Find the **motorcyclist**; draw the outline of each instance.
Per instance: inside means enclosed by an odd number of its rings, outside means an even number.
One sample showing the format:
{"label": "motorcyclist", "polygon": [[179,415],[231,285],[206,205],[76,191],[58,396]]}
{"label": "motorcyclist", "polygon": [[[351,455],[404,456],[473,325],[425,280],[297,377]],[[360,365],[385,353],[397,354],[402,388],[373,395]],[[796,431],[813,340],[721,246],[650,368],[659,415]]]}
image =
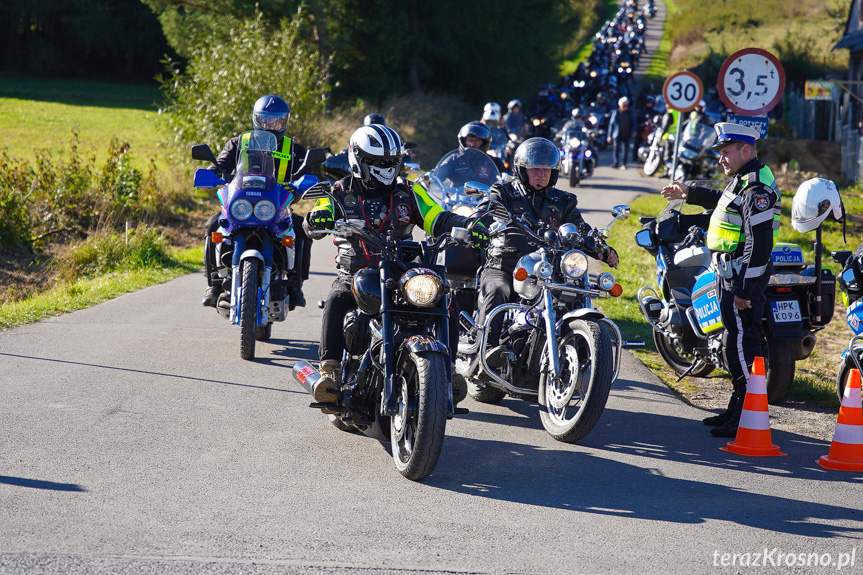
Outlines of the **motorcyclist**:
{"label": "motorcyclist", "polygon": [[[557,147],[549,140],[542,138],[530,138],[520,145],[514,156],[515,181],[504,184],[496,184],[491,188],[489,197],[480,204],[478,211],[485,209],[491,200],[502,203],[510,213],[527,221],[534,232],[542,234],[545,229],[557,230],[561,224],[570,223],[577,225],[581,231],[589,231],[590,227],[584,220],[577,207],[577,197],[554,187],[558,177],[560,158]],[[494,237],[489,244],[487,262],[481,273],[478,307],[478,318],[481,325],[488,313],[497,306],[518,299],[513,287],[513,272],[520,257],[533,250],[527,238],[519,228],[513,225]],[[491,348],[487,353],[488,364],[494,368],[502,365],[505,346],[499,345],[503,316],[499,314],[488,328],[487,345]],[[588,253],[593,257],[605,262],[615,268],[618,264],[618,255],[612,247],[606,253]]]}
{"label": "motorcyclist", "polygon": [[[359,127],[351,136],[348,151],[351,174],[335,183],[334,191],[346,211],[329,198],[320,199],[307,215],[304,224],[308,233],[332,229],[337,218],[362,219],[377,230],[393,227],[400,238],[410,238],[414,225],[421,226],[430,236],[437,236],[457,226],[466,226],[467,218],[443,210],[419,183],[412,183],[398,176],[398,167],[404,154],[403,141],[394,129],[380,125]],[[322,403],[337,401],[333,391],[339,387],[338,375],[345,342],[342,324],[345,315],[355,307],[351,286],[352,275],[362,268],[377,267],[381,255],[357,237],[335,236],[337,277],[334,281],[325,303],[319,352],[321,378],[313,390],[315,400]],[[467,387],[463,377],[453,375],[454,401],[458,402],[466,396]],[[485,248],[488,240],[483,225],[473,227],[475,245]],[[458,344],[457,313],[452,313],[450,333],[452,349]]]}
{"label": "motorcyclist", "polygon": [[[290,115],[290,108],[283,98],[275,95],[264,95],[255,102],[252,115],[252,124],[255,129],[268,131],[276,135],[278,150],[275,154],[276,164],[276,179],[281,184],[289,183],[301,175],[298,171],[302,165],[306,151],[304,147],[285,135]],[[305,306],[305,299],[302,290],[303,281],[308,278],[311,252],[311,242],[302,228],[302,216],[292,215],[293,227],[296,234],[296,255],[295,269],[288,286],[288,294],[290,298],[290,308]],[[205,246],[204,261],[208,287],[201,305],[215,307],[223,290],[222,282],[214,282],[213,276],[218,266],[215,260],[216,247],[210,236],[220,228],[221,211],[209,218],[205,225]],[[210,169],[229,180],[233,177],[242,145],[239,135],[229,139]]]}
{"label": "motorcyclist", "polygon": [[[488,154],[492,139],[490,127],[481,122],[470,122],[460,128],[457,138],[459,151],[462,152],[466,149],[470,148],[477,149],[487,154],[493,162],[500,173],[504,172],[505,168],[501,159]],[[453,156],[455,160],[463,156]],[[484,178],[487,174],[478,174]],[[482,167],[477,169],[484,169]]]}
{"label": "motorcyclist", "polygon": [[499,104],[495,102],[490,102],[485,104],[481,120],[485,124],[491,128],[500,126],[501,118],[501,108]]}
{"label": "motorcyclist", "polygon": [[527,130],[526,118],[522,112],[521,101],[514,99],[507,104],[508,112],[503,116],[504,127],[512,139],[519,140],[525,137]]}

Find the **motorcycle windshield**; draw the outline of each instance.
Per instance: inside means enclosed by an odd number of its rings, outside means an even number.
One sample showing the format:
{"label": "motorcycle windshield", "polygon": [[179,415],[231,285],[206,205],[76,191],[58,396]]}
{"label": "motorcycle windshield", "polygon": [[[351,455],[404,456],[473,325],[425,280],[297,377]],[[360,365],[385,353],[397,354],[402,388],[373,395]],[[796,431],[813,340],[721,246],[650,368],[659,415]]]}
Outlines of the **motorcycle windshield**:
{"label": "motorcycle windshield", "polygon": [[490,186],[495,184],[499,176],[499,172],[493,161],[486,153],[474,148],[467,148],[462,151],[454,150],[443,157],[438,163],[432,172],[430,178],[429,192],[439,203],[446,203],[447,196],[456,195],[461,195],[465,182],[474,181]]}
{"label": "motorcycle windshield", "polygon": [[491,127],[491,133],[492,137],[491,142],[491,147],[505,147],[509,140],[509,138],[505,130],[498,127]]}
{"label": "motorcycle windshield", "polygon": [[240,148],[235,177],[233,183],[237,189],[250,190],[270,189],[276,184],[275,173],[275,153],[277,149],[277,141],[275,135],[269,132],[260,130],[254,130],[240,135]]}
{"label": "motorcycle windshield", "polygon": [[702,150],[711,148],[716,140],[716,133],[713,127],[707,124],[699,122],[689,122],[684,133],[682,143],[688,147],[695,150]]}

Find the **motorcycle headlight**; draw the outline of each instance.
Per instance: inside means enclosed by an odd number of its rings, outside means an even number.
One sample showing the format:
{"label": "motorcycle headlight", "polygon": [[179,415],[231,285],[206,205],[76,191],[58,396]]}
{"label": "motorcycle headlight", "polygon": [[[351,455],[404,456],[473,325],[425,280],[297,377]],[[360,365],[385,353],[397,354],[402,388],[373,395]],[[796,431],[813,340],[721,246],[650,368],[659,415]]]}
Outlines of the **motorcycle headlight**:
{"label": "motorcycle headlight", "polygon": [[443,294],[444,283],[441,277],[433,271],[427,268],[413,268],[401,276],[400,281],[400,286],[401,292],[408,302],[419,307],[433,307],[440,299]]}
{"label": "motorcycle headlight", "polygon": [[254,205],[254,214],[256,218],[262,221],[268,221],[274,218],[276,212],[275,205],[270,200],[262,200]]}
{"label": "motorcycle headlight", "polygon": [[604,291],[610,291],[614,286],[616,282],[614,277],[612,273],[608,272],[603,272],[598,276],[597,281],[597,286]]}
{"label": "motorcycle headlight", "polygon": [[551,277],[553,270],[552,266],[549,262],[541,261],[535,265],[534,269],[534,273],[538,278],[547,279]]}
{"label": "motorcycle headlight", "polygon": [[580,139],[574,137],[569,140],[569,146],[575,148],[580,147],[581,143]]}
{"label": "motorcycle headlight", "polygon": [[238,220],[245,220],[251,217],[253,213],[253,208],[250,202],[244,199],[240,199],[232,203],[230,209],[231,215]]}
{"label": "motorcycle headlight", "polygon": [[462,204],[458,204],[453,208],[452,212],[458,215],[466,217],[470,217],[474,212],[474,208],[470,206]]}
{"label": "motorcycle headlight", "polygon": [[577,279],[582,277],[588,272],[588,258],[583,252],[576,250],[571,250],[564,255],[561,264],[561,269],[566,276],[573,279]]}

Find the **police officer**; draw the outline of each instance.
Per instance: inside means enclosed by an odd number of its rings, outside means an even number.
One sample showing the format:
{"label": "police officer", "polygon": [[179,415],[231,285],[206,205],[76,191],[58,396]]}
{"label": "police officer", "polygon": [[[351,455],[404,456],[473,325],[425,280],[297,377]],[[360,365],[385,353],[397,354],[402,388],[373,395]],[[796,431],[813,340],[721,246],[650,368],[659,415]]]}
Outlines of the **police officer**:
{"label": "police officer", "polygon": [[[274,154],[276,159],[276,179],[281,184],[289,183],[300,176],[297,172],[303,163],[306,151],[304,147],[285,136],[286,129],[290,115],[290,108],[283,98],[275,95],[266,95],[258,99],[254,106],[252,118],[254,129],[272,132],[277,138],[278,151]],[[293,227],[296,233],[297,252],[296,271],[288,288],[291,310],[296,306],[305,306],[305,300],[302,290],[303,280],[308,278],[310,262],[311,242],[302,228],[302,217],[293,215]],[[223,288],[221,282],[213,282],[213,273],[217,267],[215,260],[215,246],[211,240],[211,234],[219,229],[219,220],[222,213],[216,213],[205,223],[205,271],[209,285],[201,305],[215,307]],[[234,174],[241,147],[240,135],[229,138],[211,169],[227,178]]]}
{"label": "police officer", "polygon": [[662,189],[662,195],[669,199],[684,199],[688,203],[715,209],[711,217],[707,234],[707,246],[713,253],[717,269],[717,290],[724,329],[724,347],[727,367],[732,379],[733,392],[725,412],[702,420],[712,428],[711,435],[735,438],[754,358],[762,355],[761,340],[761,325],[765,303],[764,292],[773,270],[771,253],[779,227],[781,202],[779,190],[771,170],[757,159],[755,143],[759,136],[757,131],[748,127],[731,123],[717,123],[714,128],[717,134],[717,142],[713,147],[719,151],[719,162],[727,176],[733,178],[723,191],[687,185],[676,181]]}
{"label": "police officer", "polygon": [[[351,136],[348,151],[351,174],[335,183],[334,190],[345,209],[345,213],[329,198],[320,199],[308,214],[304,224],[309,233],[333,228],[335,219],[362,219],[379,231],[392,226],[398,237],[409,238],[415,225],[421,226],[430,236],[438,236],[457,226],[465,226],[468,219],[443,210],[427,193],[423,187],[397,176],[404,151],[404,143],[396,131],[384,125],[370,125],[359,128]],[[337,398],[331,390],[339,388],[337,379],[344,347],[343,319],[355,306],[351,290],[351,276],[361,269],[378,266],[380,254],[373,251],[361,238],[336,236],[334,242],[337,248],[336,264],[338,275],[333,283],[324,308],[321,341],[319,351],[321,378],[312,390],[315,401],[323,403],[334,402]],[[453,390],[455,403],[466,397],[467,385],[463,377],[454,373]],[[478,225],[473,228],[474,241],[480,248],[488,245],[484,226]],[[457,345],[458,331],[457,324],[450,332],[452,349]],[[453,315],[451,326],[457,322],[457,316]]]}
{"label": "police officer", "polygon": [[[577,197],[554,187],[558,177],[560,157],[558,149],[550,140],[536,137],[524,141],[515,152],[514,163],[515,180],[505,184],[496,184],[491,188],[489,196],[477,209],[481,212],[492,199],[502,203],[510,213],[532,222],[533,231],[542,234],[545,229],[557,230],[563,223],[573,223],[583,230],[590,230],[577,208]],[[513,227],[494,237],[489,245],[487,262],[481,273],[478,315],[480,324],[491,310],[499,305],[512,301],[517,297],[513,288],[513,272],[520,256],[533,251],[521,229]],[[492,368],[502,367],[506,347],[498,344],[502,328],[503,314],[498,314],[488,331],[487,345],[489,349],[486,358]],[[605,253],[588,254],[616,268],[619,257],[612,247]]]}

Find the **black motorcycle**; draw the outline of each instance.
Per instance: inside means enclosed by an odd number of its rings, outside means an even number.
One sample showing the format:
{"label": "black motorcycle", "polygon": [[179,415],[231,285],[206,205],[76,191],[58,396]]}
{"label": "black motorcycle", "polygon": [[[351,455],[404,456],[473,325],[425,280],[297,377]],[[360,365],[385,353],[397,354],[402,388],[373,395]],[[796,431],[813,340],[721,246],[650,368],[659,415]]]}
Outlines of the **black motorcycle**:
{"label": "black motorcycle", "polygon": [[[686,376],[705,377],[717,367],[724,368],[723,329],[715,285],[715,275],[730,263],[721,258],[715,264],[705,244],[705,233],[712,211],[686,215],[681,213],[682,200],[670,201],[660,216],[640,218],[644,228],[635,235],[636,243],[656,259],[657,288],[646,286],[639,289],[637,296],[641,312],[653,329],[654,342],[661,357],[682,378]],[[780,403],[789,391],[795,374],[795,362],[807,358],[816,345],[815,332],[824,328],[832,318],[835,293],[835,277],[829,269],[821,267],[820,254],[814,263],[804,262],[801,247],[790,244],[777,244],[771,252],[775,271],[765,292],[767,303],[762,321],[762,346],[767,365],[766,381],[768,402]]]}
{"label": "black motorcycle", "polygon": [[[340,376],[341,387],[337,403],[311,403],[312,407],[319,408],[330,414],[332,423],[341,430],[358,431],[390,445],[395,466],[404,477],[417,481],[426,478],[433,470],[441,453],[447,419],[466,410],[455,410],[452,398],[452,364],[449,351],[448,310],[449,290],[445,267],[435,263],[438,253],[451,246],[469,244],[471,235],[469,229],[457,228],[434,241],[414,241],[395,237],[392,230],[379,232],[361,220],[336,220],[334,230],[326,233],[361,237],[369,249],[380,252],[381,258],[378,268],[362,268],[352,278],[352,291],[357,307],[344,318],[345,344]],[[298,361],[293,368],[293,377],[311,394],[321,374],[306,361]],[[327,183],[310,188],[303,199],[328,197],[340,204]]]}
{"label": "black motorcycle", "polygon": [[846,250],[831,252],[833,259],[843,268],[838,277],[838,282],[842,293],[843,303],[846,308],[846,320],[854,335],[849,342],[848,346],[841,355],[836,374],[836,387],[840,402],[843,397],[849,371],[853,369],[863,372],[861,368],[863,364],[863,243],[853,252]]}

